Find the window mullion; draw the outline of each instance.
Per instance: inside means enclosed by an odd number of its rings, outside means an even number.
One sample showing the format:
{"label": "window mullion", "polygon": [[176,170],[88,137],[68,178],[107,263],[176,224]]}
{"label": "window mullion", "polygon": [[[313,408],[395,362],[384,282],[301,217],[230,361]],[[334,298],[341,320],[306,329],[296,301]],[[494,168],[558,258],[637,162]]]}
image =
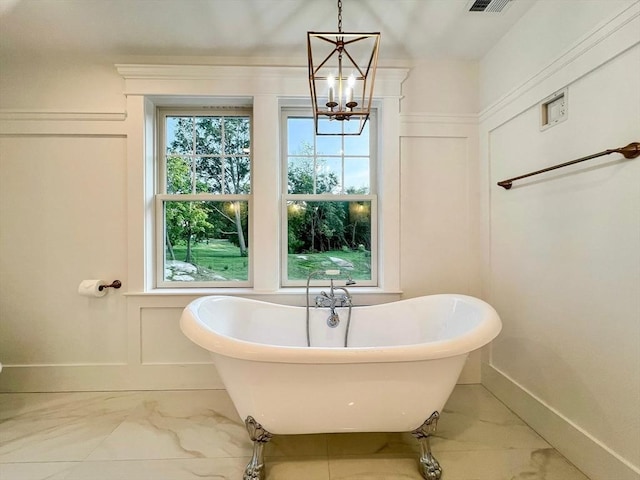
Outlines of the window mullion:
{"label": "window mullion", "polygon": [[192,117],[193,124],[192,131],[192,146],[191,155],[189,156],[191,163],[192,187],[191,185],[192,194],[195,194],[197,192],[196,185],[197,181],[196,170],[196,161],[197,157],[196,154],[197,150],[196,145],[197,138],[196,133],[196,117]]}
{"label": "window mullion", "polygon": [[222,194],[226,193],[226,161],[225,157],[226,151],[226,134],[224,116],[221,121],[221,154],[220,158],[221,178],[221,184]]}
{"label": "window mullion", "polygon": [[346,137],[342,136],[340,137],[341,143],[340,153],[341,165],[341,193],[344,194],[345,192],[345,138]]}

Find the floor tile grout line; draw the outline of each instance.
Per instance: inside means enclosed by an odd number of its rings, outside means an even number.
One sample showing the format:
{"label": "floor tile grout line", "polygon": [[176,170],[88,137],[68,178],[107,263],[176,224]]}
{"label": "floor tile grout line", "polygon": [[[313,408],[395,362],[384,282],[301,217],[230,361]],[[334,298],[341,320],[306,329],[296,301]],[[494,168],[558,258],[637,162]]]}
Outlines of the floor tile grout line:
{"label": "floor tile grout line", "polygon": [[[551,447],[546,448],[528,447],[517,447],[513,448],[490,448],[468,449],[444,450],[437,450],[437,448],[432,448],[433,453],[435,456],[445,454],[464,453],[479,452],[477,453],[494,452],[519,452],[545,450],[553,450],[560,454],[555,448]],[[419,452],[408,452],[404,453],[400,452],[390,452],[388,453],[380,453],[376,454],[368,453],[362,453],[342,454],[330,456],[329,459],[336,458],[353,457],[382,458],[388,457],[392,458],[396,457],[401,458],[408,458],[419,455]]]}
{"label": "floor tile grout line", "polygon": [[[136,404],[129,408],[125,414],[124,412],[122,419],[106,434],[103,437],[97,444],[81,461],[82,462],[88,461],[92,454],[102,446],[110,436],[134,414],[134,412],[142,406],[147,396],[146,392],[133,391],[129,392],[125,392],[123,393],[140,394],[141,398]],[[111,394],[120,392],[102,392]]]}
{"label": "floor tile grout line", "polygon": [[0,470],[3,465],[11,465],[34,464],[52,464],[61,463],[59,464],[66,463],[82,463],[84,460],[46,460],[42,461],[36,460],[32,460],[28,461],[20,461],[0,462]]}

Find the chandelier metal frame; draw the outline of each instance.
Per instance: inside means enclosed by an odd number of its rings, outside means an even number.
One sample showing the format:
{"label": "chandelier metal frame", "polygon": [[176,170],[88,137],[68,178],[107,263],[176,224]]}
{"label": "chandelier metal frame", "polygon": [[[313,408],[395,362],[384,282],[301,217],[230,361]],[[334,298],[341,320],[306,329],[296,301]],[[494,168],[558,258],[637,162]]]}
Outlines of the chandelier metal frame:
{"label": "chandelier metal frame", "polygon": [[[342,0],[338,0],[338,32],[307,32],[308,69],[310,90],[316,135],[360,135],[371,113],[380,39],[380,32],[360,33],[342,32]],[[359,120],[359,125],[346,133],[344,126],[337,132],[335,128],[323,128],[328,122],[320,122],[320,119],[343,121]],[[367,48],[365,58],[359,63],[348,49]],[[324,52],[318,56],[319,62],[314,62],[314,47],[317,51],[322,46],[326,47]],[[327,55],[327,43],[330,49]]]}

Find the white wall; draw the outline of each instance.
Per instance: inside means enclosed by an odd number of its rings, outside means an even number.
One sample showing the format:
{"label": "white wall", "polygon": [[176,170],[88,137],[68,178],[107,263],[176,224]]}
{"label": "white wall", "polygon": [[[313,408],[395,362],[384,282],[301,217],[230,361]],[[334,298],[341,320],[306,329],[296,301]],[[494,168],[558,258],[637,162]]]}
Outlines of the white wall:
{"label": "white wall", "polygon": [[474,61],[448,60],[418,62],[411,70],[403,86],[403,93],[404,97],[401,102],[401,112],[405,114],[456,115],[463,116],[477,113],[479,109],[478,80],[478,63]]}
{"label": "white wall", "polygon": [[[503,319],[504,330],[492,346],[490,364],[483,372],[483,383],[595,480],[640,479],[640,375],[640,159],[626,160],[617,154],[517,182],[507,191],[495,185],[497,181],[640,140],[640,2],[538,2],[480,65],[481,98],[480,155],[483,167],[483,288]],[[541,132],[539,102],[556,91],[567,87],[569,115],[566,121]],[[552,28],[542,42],[534,42],[546,25],[568,25],[567,29]]]}
{"label": "white wall", "polygon": [[582,42],[592,40],[599,30],[611,25],[610,19],[634,4],[638,0],[539,0],[503,37],[479,63],[479,98],[481,111],[498,101],[501,97],[519,87],[527,80],[537,75],[554,60],[567,53],[580,54]]}
{"label": "white wall", "polygon": [[125,258],[122,254],[126,244],[126,232],[122,220],[126,212],[124,139],[119,137],[85,138],[39,136],[30,138],[12,137],[1,138],[0,216],[2,223],[2,314],[0,333],[2,340],[2,358],[16,364],[80,363],[85,364],[96,362],[117,363],[126,362],[127,331],[124,321],[125,305],[121,296],[109,296],[101,301],[78,296],[76,292],[79,278],[118,278],[126,269]]}
{"label": "white wall", "polygon": [[476,242],[478,217],[476,184],[473,180],[477,167],[477,70],[474,62],[435,61],[419,65],[412,70],[403,85],[401,144],[401,209],[400,213],[402,246],[401,264],[403,293],[406,297],[447,292],[475,295],[479,293],[478,251]]}
{"label": "white wall", "polygon": [[[447,60],[422,63],[413,68],[403,86],[404,97],[401,103],[401,134],[400,153],[401,287],[405,297],[442,293],[457,293],[480,296],[479,244],[479,186],[476,181],[478,170],[477,108],[478,104],[477,63]],[[475,383],[480,377],[480,351],[471,354],[460,379],[461,382]]]}
{"label": "white wall", "polygon": [[114,68],[115,59],[106,57],[50,56],[37,56],[22,54],[14,54],[0,57],[3,67],[0,73],[0,107],[3,111],[48,112],[100,112],[123,113],[125,109],[125,98],[122,93],[123,81]]}

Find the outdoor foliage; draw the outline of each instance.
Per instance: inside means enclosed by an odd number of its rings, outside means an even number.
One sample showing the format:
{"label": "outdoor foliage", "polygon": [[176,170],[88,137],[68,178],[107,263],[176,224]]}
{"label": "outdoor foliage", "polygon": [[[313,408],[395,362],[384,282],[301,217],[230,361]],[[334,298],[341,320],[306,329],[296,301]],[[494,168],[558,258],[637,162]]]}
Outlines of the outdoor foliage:
{"label": "outdoor foliage", "polygon": [[[304,253],[323,252],[333,250],[365,248],[370,251],[370,208],[364,208],[363,202],[331,201],[299,201],[288,204],[288,253]],[[340,181],[335,173],[325,168],[323,159],[316,159],[315,166],[312,155],[312,146],[302,143],[297,157],[290,161],[288,167],[288,193],[293,194],[323,194],[340,192]],[[351,194],[366,193],[366,189],[359,191],[350,188],[346,193]]]}
{"label": "outdoor foliage", "polygon": [[[250,125],[247,117],[174,117],[173,134],[167,146],[167,160],[166,167],[167,193],[174,194],[209,193],[216,194],[245,194],[250,192]],[[222,202],[208,201],[188,202],[172,201],[165,204],[165,212],[168,256],[175,261],[174,245],[186,245],[184,262],[193,263],[192,244],[211,238],[226,239],[238,247],[240,256],[248,256],[248,227],[246,202]]]}
{"label": "outdoor foliage", "polygon": [[305,202],[291,202],[288,207],[288,227],[289,253],[310,253],[349,249],[363,249],[370,250],[370,202],[325,201],[321,202]]}
{"label": "outdoor foliage", "polygon": [[[166,259],[195,265],[199,268],[193,279],[247,279],[248,270],[246,258],[248,254],[248,201],[216,201],[215,194],[238,195],[250,193],[250,123],[248,117],[221,116],[201,117],[167,117],[166,172],[167,193],[176,196],[188,194],[211,194],[215,196],[200,200],[182,201],[178,198],[165,201]],[[288,203],[288,226],[289,278],[305,278],[307,269],[333,262],[337,256],[353,265],[354,278],[370,278],[371,222],[371,204],[367,201],[345,201],[343,196],[340,200],[323,201],[296,200]],[[302,143],[297,154],[288,161],[288,194],[366,194],[368,189],[343,191],[340,177],[326,165],[326,161],[314,154],[312,146]]]}

